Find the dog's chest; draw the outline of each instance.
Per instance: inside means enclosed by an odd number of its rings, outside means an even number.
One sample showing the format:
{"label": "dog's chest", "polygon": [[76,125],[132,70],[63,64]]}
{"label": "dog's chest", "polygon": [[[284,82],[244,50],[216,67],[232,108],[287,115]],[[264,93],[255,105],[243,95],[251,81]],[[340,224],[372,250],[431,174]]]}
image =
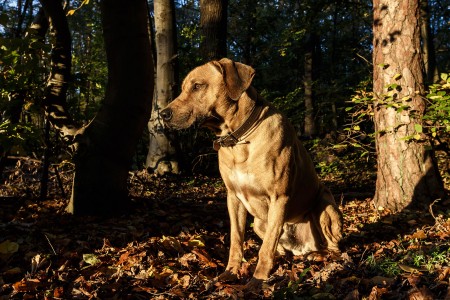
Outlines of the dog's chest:
{"label": "dog's chest", "polygon": [[233,170],[229,173],[228,182],[228,192],[234,194],[243,204],[249,213],[254,216],[258,216],[262,211],[261,205],[266,206],[260,200],[256,201],[254,200],[258,198],[259,191],[258,186],[258,181],[257,176],[253,173],[240,170]]}

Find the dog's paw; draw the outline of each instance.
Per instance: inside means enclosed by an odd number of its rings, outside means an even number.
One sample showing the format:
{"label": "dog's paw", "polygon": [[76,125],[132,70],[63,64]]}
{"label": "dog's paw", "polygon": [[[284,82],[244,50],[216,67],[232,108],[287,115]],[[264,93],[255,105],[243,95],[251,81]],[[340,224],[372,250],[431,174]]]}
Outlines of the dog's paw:
{"label": "dog's paw", "polygon": [[236,281],[238,279],[238,275],[234,273],[229,270],[227,270],[221,274],[217,277],[217,280],[221,282],[229,282]]}

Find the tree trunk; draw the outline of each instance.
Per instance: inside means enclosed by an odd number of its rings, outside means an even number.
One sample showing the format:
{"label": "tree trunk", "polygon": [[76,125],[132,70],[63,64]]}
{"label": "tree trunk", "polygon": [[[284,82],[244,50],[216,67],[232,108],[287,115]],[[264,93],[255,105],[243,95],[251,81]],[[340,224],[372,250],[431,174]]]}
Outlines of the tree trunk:
{"label": "tree trunk", "polygon": [[311,33],[308,38],[306,45],[306,49],[304,61],[304,73],[305,71],[304,80],[304,85],[305,93],[304,93],[305,111],[304,136],[309,138],[313,137],[316,133],[314,103],[313,83],[314,81],[314,64],[316,40],[316,37],[314,33]]}
{"label": "tree trunk", "polygon": [[24,22],[27,12],[28,9],[32,4],[30,0],[25,0],[25,2],[22,7],[22,0],[18,0],[17,3],[17,14],[18,12],[17,20],[17,24],[15,30],[15,37],[18,38],[22,37],[23,33],[23,26]]}
{"label": "tree trunk", "polygon": [[424,77],[420,42],[419,11],[419,0],[406,0],[398,1],[374,0],[374,52],[373,56],[374,74],[374,119],[376,132],[377,170],[376,191],[374,201],[377,207],[387,208],[393,211],[399,211],[412,204],[425,204],[443,195],[443,186],[433,158],[433,153],[426,150],[424,143],[409,138],[413,136],[420,137],[422,118],[425,108],[425,103],[421,96],[424,92]]}
{"label": "tree trunk", "polygon": [[109,72],[104,104],[94,119],[86,128],[78,140],[79,144],[75,158],[75,174],[71,198],[67,211],[78,215],[95,214],[109,215],[122,212],[127,203],[128,196],[127,185],[128,172],[136,146],[150,115],[151,105],[151,97],[153,93],[153,65],[151,57],[151,49],[148,31],[148,8],[145,0],[102,0],[101,5],[103,32]]}
{"label": "tree trunk", "polygon": [[66,108],[66,95],[71,69],[71,37],[66,16],[63,9],[60,1],[52,0],[41,0],[42,6],[48,19],[52,44],[51,61],[51,71],[47,81],[44,98],[42,104],[44,108],[46,116],[50,122],[62,135],[66,139],[71,141],[79,128],[75,125]]}
{"label": "tree trunk", "polygon": [[163,175],[168,173],[177,174],[180,172],[178,164],[175,148],[171,143],[169,136],[165,133],[163,124],[159,114],[160,110],[166,107],[170,101],[174,98],[176,84],[175,79],[176,49],[175,13],[173,0],[155,0],[154,3],[156,53],[157,51],[156,64],[156,88],[155,88],[153,108],[150,120],[148,123],[149,137],[149,150],[147,155],[146,166],[148,169],[159,175]]}
{"label": "tree trunk", "polygon": [[226,47],[227,27],[227,14],[228,0],[200,0],[200,18],[201,38],[200,53],[205,62],[226,57],[227,53]]}
{"label": "tree trunk", "polygon": [[432,84],[439,80],[439,74],[436,63],[434,43],[429,21],[429,17],[430,17],[428,5],[428,0],[420,0],[420,25],[422,45],[423,54],[427,83]]}

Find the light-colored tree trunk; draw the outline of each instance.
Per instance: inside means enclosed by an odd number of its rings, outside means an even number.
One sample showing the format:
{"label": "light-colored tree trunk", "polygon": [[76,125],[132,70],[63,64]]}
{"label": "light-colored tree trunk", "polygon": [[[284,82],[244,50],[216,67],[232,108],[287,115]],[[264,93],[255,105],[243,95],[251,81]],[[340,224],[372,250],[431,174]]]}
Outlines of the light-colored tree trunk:
{"label": "light-colored tree trunk", "polygon": [[201,39],[200,52],[202,57],[205,62],[210,60],[224,58],[227,54],[226,46],[227,30],[227,14],[228,0],[200,0],[200,19]]}
{"label": "light-colored tree trunk", "polygon": [[75,174],[71,199],[67,208],[69,212],[79,215],[94,214],[110,215],[125,212],[128,197],[127,182],[128,174],[137,143],[148,121],[151,110],[151,98],[153,94],[153,79],[154,72],[148,28],[148,9],[146,0],[102,0],[101,4],[102,22],[108,66],[108,81],[104,103],[94,119],[76,138],[78,147],[75,158]]}
{"label": "light-colored tree trunk", "polygon": [[74,122],[67,109],[66,100],[66,94],[71,73],[72,56],[71,53],[71,37],[66,15],[60,2],[51,0],[41,0],[42,7],[48,19],[50,35],[52,43],[51,60],[51,71],[47,81],[44,98],[42,104],[44,108],[46,116],[50,122],[60,133],[66,140],[71,141],[79,128]]}
{"label": "light-colored tree trunk", "polygon": [[374,49],[373,59],[374,71],[374,93],[376,98],[374,104],[374,119],[376,132],[377,172],[376,191],[374,201],[377,207],[387,208],[393,211],[399,211],[412,204],[426,204],[444,194],[441,180],[433,159],[433,152],[425,150],[427,145],[410,138],[415,135],[419,138],[423,115],[425,108],[425,102],[421,96],[424,92],[424,73],[420,41],[419,9],[419,0],[374,0],[374,39],[373,43]]}
{"label": "light-colored tree trunk", "polygon": [[176,150],[170,138],[164,130],[163,124],[159,114],[161,110],[174,98],[174,89],[176,85],[175,78],[175,62],[176,64],[175,36],[176,35],[174,18],[175,14],[173,0],[154,0],[155,27],[156,56],[156,75],[155,90],[153,102],[153,108],[150,119],[148,123],[149,137],[149,148],[146,161],[146,167],[154,173],[159,175],[170,174],[177,174],[180,172],[176,154]]}

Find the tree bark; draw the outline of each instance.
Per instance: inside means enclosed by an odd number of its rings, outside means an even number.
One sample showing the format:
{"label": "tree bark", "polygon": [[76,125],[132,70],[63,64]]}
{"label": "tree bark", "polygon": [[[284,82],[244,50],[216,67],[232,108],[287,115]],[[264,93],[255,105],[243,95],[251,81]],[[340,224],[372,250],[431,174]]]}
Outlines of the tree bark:
{"label": "tree bark", "polygon": [[429,13],[428,0],[420,0],[420,26],[422,43],[423,56],[425,68],[427,83],[432,84],[439,80],[439,73],[437,67],[435,54],[435,50],[432,31],[431,30],[429,20],[430,15]]}
{"label": "tree bark", "polygon": [[316,133],[315,119],[314,102],[314,92],[313,86],[314,78],[315,56],[315,49],[317,37],[314,33],[311,33],[308,38],[306,42],[306,49],[304,61],[304,87],[305,91],[304,94],[305,112],[304,131],[303,135],[309,138],[313,137]]}
{"label": "tree bark", "polygon": [[65,140],[72,141],[79,127],[74,122],[67,110],[66,105],[66,94],[70,77],[71,67],[71,37],[66,16],[62,7],[61,1],[55,0],[41,0],[41,3],[48,20],[52,44],[51,61],[51,71],[47,81],[44,98],[42,104],[44,108],[46,116],[50,122],[61,134]]}
{"label": "tree bark", "polygon": [[173,0],[154,0],[155,29],[156,32],[155,37],[157,57],[156,58],[156,85],[153,102],[153,108],[150,120],[148,124],[149,136],[149,149],[146,161],[146,167],[154,173],[159,175],[170,174],[177,174],[180,172],[177,159],[175,147],[168,135],[164,130],[164,126],[159,115],[160,110],[166,107],[170,101],[174,98],[176,84],[175,77],[176,51],[175,12]]}
{"label": "tree bark", "polygon": [[227,29],[227,14],[228,0],[200,0],[200,20],[201,38],[200,53],[205,62],[226,57],[227,53],[226,47]]}
{"label": "tree bark", "polygon": [[[419,9],[419,0],[404,0],[400,1],[374,0],[374,45],[373,63],[374,67],[374,118],[376,134],[377,172],[376,191],[374,201],[377,207],[387,208],[393,211],[399,211],[412,204],[425,204],[432,200],[443,196],[443,186],[433,158],[433,153],[426,150],[424,143],[408,138],[420,133],[425,104],[421,96],[424,92],[424,72],[420,42]],[[398,109],[403,105],[405,109]]]}
{"label": "tree bark", "polygon": [[104,104],[94,119],[84,130],[78,141],[79,145],[75,158],[75,174],[71,199],[67,210],[74,214],[81,215],[94,214],[109,215],[123,212],[128,203],[127,179],[130,166],[137,143],[149,119],[151,108],[151,97],[153,93],[153,66],[148,28],[148,8],[145,0],[102,0],[101,5],[103,32],[109,72]]}

